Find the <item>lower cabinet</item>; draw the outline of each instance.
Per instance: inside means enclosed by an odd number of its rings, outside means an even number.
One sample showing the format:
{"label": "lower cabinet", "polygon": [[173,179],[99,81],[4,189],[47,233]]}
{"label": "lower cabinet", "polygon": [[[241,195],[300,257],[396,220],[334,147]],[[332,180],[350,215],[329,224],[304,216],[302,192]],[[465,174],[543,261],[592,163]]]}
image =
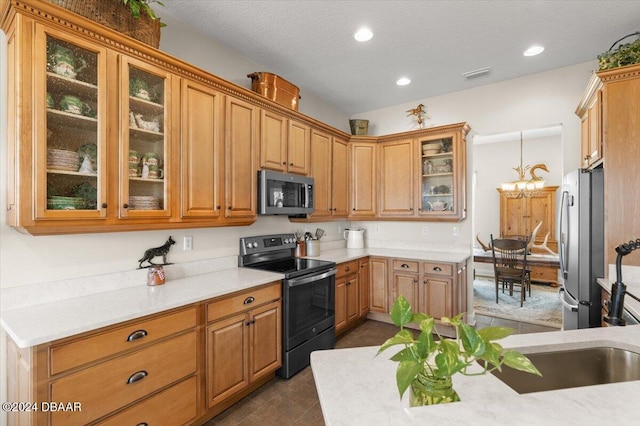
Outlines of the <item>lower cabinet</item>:
{"label": "lower cabinet", "polygon": [[389,299],[387,313],[393,303],[400,295],[404,296],[411,305],[414,312],[422,312],[434,317],[437,321],[444,317],[451,317],[466,311],[466,263],[428,262],[405,259],[391,259],[390,286],[388,295]]}
{"label": "lower cabinet", "polygon": [[389,298],[388,259],[381,257],[370,257],[369,261],[370,265],[370,312],[389,314]]}
{"label": "lower cabinet", "polygon": [[82,425],[89,424],[112,425],[171,425],[202,424],[273,377],[282,362],[281,282],[275,282],[238,293],[111,326],[95,331],[28,348],[20,348],[9,338],[7,344],[7,397],[9,401],[36,401],[49,404],[65,402],[65,409],[8,413],[8,425]]}
{"label": "lower cabinet", "polygon": [[336,281],[335,286],[335,330],[337,336],[352,328],[363,317],[362,312],[361,293],[363,285],[360,280],[360,264],[359,260],[342,263],[337,265]]}
{"label": "lower cabinet", "polygon": [[195,420],[198,414],[199,383],[198,352],[199,340],[197,307],[192,306],[118,325],[26,349],[19,349],[12,341],[8,342],[8,372],[7,379],[9,400],[22,401],[35,401],[48,404],[64,402],[66,410],[41,409],[29,413],[9,414],[8,424],[32,425],[137,424],[156,424],[159,418],[165,424],[184,424]]}
{"label": "lower cabinet", "polygon": [[206,359],[207,407],[211,408],[238,396],[243,390],[250,389],[251,385],[272,374],[281,366],[282,359],[281,304],[280,300],[281,284],[276,284],[255,290],[247,291],[232,297],[209,303],[207,307],[206,348]]}

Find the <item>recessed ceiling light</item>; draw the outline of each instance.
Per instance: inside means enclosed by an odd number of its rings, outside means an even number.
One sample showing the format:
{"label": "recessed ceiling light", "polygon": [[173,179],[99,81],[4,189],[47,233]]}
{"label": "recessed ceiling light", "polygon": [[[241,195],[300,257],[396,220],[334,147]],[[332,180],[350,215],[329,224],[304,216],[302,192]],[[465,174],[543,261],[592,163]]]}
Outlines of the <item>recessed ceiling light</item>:
{"label": "recessed ceiling light", "polygon": [[355,39],[360,42],[364,42],[368,41],[373,37],[373,33],[368,28],[364,27],[360,29],[353,35]]}
{"label": "recessed ceiling light", "polygon": [[404,86],[410,84],[411,82],[411,80],[409,78],[403,77],[396,81],[396,84],[400,86]]}
{"label": "recessed ceiling light", "polygon": [[534,56],[539,54],[543,52],[544,51],[544,47],[537,45],[535,45],[530,47],[523,53],[525,57],[526,56]]}

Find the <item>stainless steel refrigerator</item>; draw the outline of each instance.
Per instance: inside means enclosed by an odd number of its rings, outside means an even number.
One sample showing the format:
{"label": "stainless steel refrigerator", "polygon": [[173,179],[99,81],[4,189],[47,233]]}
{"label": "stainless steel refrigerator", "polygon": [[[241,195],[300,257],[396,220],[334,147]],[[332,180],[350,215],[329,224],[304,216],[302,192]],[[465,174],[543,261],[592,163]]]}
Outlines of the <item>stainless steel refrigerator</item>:
{"label": "stainless steel refrigerator", "polygon": [[564,176],[558,222],[560,240],[559,255],[562,285],[558,294],[563,306],[563,326],[565,330],[600,326],[601,308],[601,291],[596,279],[604,276],[604,170],[600,167],[590,171],[579,169]]}

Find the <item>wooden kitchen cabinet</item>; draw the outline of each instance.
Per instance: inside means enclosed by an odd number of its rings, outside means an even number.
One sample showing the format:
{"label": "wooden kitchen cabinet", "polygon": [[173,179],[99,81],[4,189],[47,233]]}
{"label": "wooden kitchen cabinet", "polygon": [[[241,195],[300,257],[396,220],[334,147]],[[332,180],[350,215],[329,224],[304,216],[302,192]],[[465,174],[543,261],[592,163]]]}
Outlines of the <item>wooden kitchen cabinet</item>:
{"label": "wooden kitchen cabinet", "polygon": [[581,168],[587,169],[592,168],[602,163],[603,156],[602,113],[601,109],[602,105],[601,97],[603,84],[597,74],[594,74],[591,79],[583,97],[576,111],[581,121]]}
{"label": "wooden kitchen cabinet", "polygon": [[209,303],[207,307],[207,317],[209,324],[206,328],[207,406],[211,414],[219,412],[263,383],[282,365],[282,333],[280,296],[281,292],[281,283],[276,283],[268,286],[249,290],[233,296]]}
{"label": "wooden kitchen cabinet", "polygon": [[361,309],[360,300],[360,286],[359,277],[360,269],[358,260],[346,262],[337,265],[336,279],[335,284],[335,332],[337,336],[352,328],[360,318]]}
{"label": "wooden kitchen cabinet", "polygon": [[120,67],[120,127],[121,131],[119,156],[120,162],[120,187],[118,205],[118,219],[139,218],[168,219],[172,214],[172,195],[170,182],[176,168],[171,124],[172,94],[171,86],[172,74],[159,67],[151,65],[137,59],[122,55],[119,59]]}
{"label": "wooden kitchen cabinet", "polygon": [[375,218],[377,211],[377,143],[358,139],[351,138],[350,148],[351,164],[351,199],[349,217],[354,220]]}
{"label": "wooden kitchen cabinet", "polygon": [[404,296],[406,300],[410,303],[414,310],[417,311],[419,304],[419,287],[418,285],[420,277],[419,268],[419,262],[415,261],[399,259],[393,259],[391,263],[392,265],[392,276],[390,300],[390,306],[400,296]]}
{"label": "wooden kitchen cabinet", "polygon": [[378,214],[379,218],[407,220],[460,221],[466,217],[466,136],[470,129],[466,122],[381,137],[379,149],[379,168],[380,172],[379,207]]}
{"label": "wooden kitchen cabinet", "polygon": [[381,143],[379,148],[380,158],[379,169],[381,174],[380,182],[379,216],[384,217],[397,217],[414,216],[414,194],[416,187],[414,166],[415,142],[414,138]]}
{"label": "wooden kitchen cabinet", "polygon": [[381,257],[370,257],[370,290],[370,311],[373,312],[387,314],[389,313],[389,278],[388,276],[389,272],[388,259]]}
{"label": "wooden kitchen cabinet", "polygon": [[[77,402],[81,404],[81,410],[67,411],[35,411],[22,416],[20,422],[10,415],[9,424],[58,425],[81,425],[96,422],[107,424],[117,424],[116,416],[130,417],[131,412],[124,414],[123,408],[167,405],[188,406],[184,412],[171,415],[185,423],[195,420],[199,405],[198,386],[200,376],[197,353],[200,339],[197,329],[197,308],[192,306],[105,328],[78,336],[40,345],[28,350],[20,350],[11,340],[8,345],[10,366],[8,381],[9,397],[30,395],[29,401]],[[139,422],[148,422],[154,414],[141,411],[134,416]],[[180,399],[174,402],[175,394],[180,394]]]}
{"label": "wooden kitchen cabinet", "polygon": [[369,258],[367,257],[359,260],[359,303],[360,317],[365,318],[368,313],[370,309],[370,304],[371,284],[370,275],[371,275]]}
{"label": "wooden kitchen cabinet", "polygon": [[310,167],[310,143],[308,126],[288,119],[283,115],[263,109],[261,113],[260,160],[260,166],[264,168],[284,172],[308,175]]}
{"label": "wooden kitchen cabinet", "polygon": [[181,146],[180,150],[181,166],[182,199],[181,206],[181,218],[201,218],[216,219],[222,217],[221,208],[223,197],[224,163],[221,109],[224,101],[220,93],[204,85],[183,78],[181,90]]}
{"label": "wooden kitchen cabinet", "polygon": [[459,313],[454,307],[454,287],[453,283],[454,277],[454,265],[446,263],[423,262],[423,266],[422,285],[420,289],[420,311],[428,314],[437,319],[444,317],[451,317],[455,314]]}
{"label": "wooden kitchen cabinet", "polygon": [[348,215],[349,195],[349,146],[347,141],[332,136],[328,133],[313,129],[311,129],[311,175],[314,179],[314,213],[309,216],[311,220],[346,219]]}
{"label": "wooden kitchen cabinet", "polygon": [[227,95],[225,112],[226,116],[225,123],[226,183],[225,194],[226,201],[225,206],[225,216],[230,219],[243,218],[255,220],[257,213],[257,181],[256,176],[257,166],[258,134],[260,114],[259,109],[249,103]]}
{"label": "wooden kitchen cabinet", "polygon": [[[550,249],[557,253],[556,222],[556,198],[557,186],[546,186],[537,193],[529,197],[517,198],[510,198],[506,192],[499,188],[500,198],[500,237],[530,236],[537,225],[543,223],[537,233],[535,243],[539,244],[543,243],[546,235],[549,234],[547,244]],[[549,253],[541,251],[540,253]]]}
{"label": "wooden kitchen cabinet", "polygon": [[[109,177],[107,166],[108,79],[107,50],[100,46],[39,23],[30,22],[9,40],[8,53],[12,95],[8,97],[10,126],[9,139],[9,168],[12,173],[8,194],[9,224],[30,227],[49,221],[68,224],[77,221],[103,221],[107,216]],[[75,70],[53,62],[54,51],[59,53],[61,62],[65,57],[82,58]],[[23,99],[34,99],[29,108],[18,108]],[[33,43],[28,53],[18,50],[23,43]],[[43,52],[50,52],[51,60]],[[13,176],[17,172],[21,173],[19,178]],[[32,39],[30,30],[35,30]]]}
{"label": "wooden kitchen cabinet", "polygon": [[[615,247],[638,237],[640,233],[640,215],[638,215],[638,199],[640,199],[640,176],[635,171],[639,162],[638,146],[640,146],[640,121],[637,113],[640,109],[640,64],[637,64],[596,73],[603,84],[601,92],[601,121],[603,141],[605,242],[605,265],[614,264],[617,256]],[[640,256],[626,256],[623,263],[629,266],[640,266]]]}

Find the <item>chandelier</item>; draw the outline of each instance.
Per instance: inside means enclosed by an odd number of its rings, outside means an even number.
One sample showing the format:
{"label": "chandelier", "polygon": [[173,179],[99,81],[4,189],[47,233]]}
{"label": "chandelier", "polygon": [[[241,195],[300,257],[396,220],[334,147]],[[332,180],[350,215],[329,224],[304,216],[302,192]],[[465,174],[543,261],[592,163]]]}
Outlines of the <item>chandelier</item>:
{"label": "chandelier", "polygon": [[[518,173],[518,180],[510,182],[501,183],[501,190],[510,198],[522,198],[537,195],[544,186],[546,182],[540,177],[536,176],[534,172],[537,168],[548,172],[545,164],[537,164],[532,167],[528,165],[523,167],[523,133],[520,131],[520,165],[512,169]],[[528,170],[532,178],[527,180],[525,174]]]}

